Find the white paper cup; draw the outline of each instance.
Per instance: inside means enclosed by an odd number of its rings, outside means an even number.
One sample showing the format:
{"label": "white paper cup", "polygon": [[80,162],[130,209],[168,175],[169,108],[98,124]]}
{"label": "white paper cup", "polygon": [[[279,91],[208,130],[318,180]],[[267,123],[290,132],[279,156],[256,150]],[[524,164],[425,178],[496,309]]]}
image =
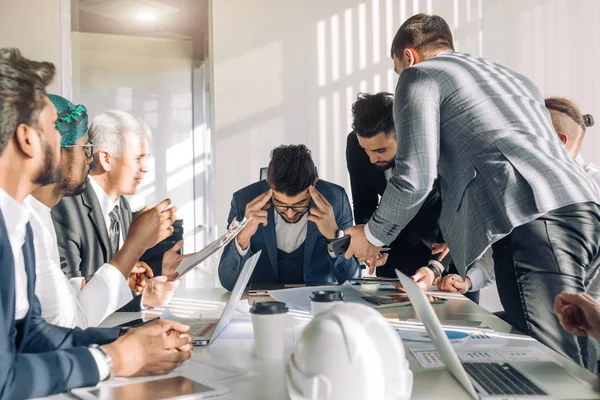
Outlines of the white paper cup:
{"label": "white paper cup", "polygon": [[313,291],[310,297],[311,303],[311,313],[313,317],[321,313],[329,310],[334,307],[338,305],[343,304],[344,298],[343,293],[339,291],[335,290],[330,290],[326,291]]}
{"label": "white paper cup", "polygon": [[253,304],[251,308],[253,329],[255,340],[255,350],[257,358],[267,360],[280,359],[283,357],[285,338],[285,322],[288,310],[285,303],[274,301],[258,302]]}

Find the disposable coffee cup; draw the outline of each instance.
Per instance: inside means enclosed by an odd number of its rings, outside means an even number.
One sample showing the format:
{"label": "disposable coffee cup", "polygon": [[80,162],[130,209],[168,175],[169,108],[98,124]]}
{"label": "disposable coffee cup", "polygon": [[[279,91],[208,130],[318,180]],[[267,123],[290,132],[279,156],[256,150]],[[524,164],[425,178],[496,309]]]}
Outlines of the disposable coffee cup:
{"label": "disposable coffee cup", "polygon": [[250,309],[252,316],[252,321],[255,340],[255,349],[257,358],[266,360],[281,359],[283,356],[285,337],[285,322],[288,309],[286,303],[275,301],[268,301],[264,302],[255,302]]}
{"label": "disposable coffee cup", "polygon": [[333,290],[324,290],[320,291],[313,291],[310,297],[311,303],[311,313],[313,317],[323,312],[327,311],[336,306],[342,304],[344,300],[344,296],[341,291]]}

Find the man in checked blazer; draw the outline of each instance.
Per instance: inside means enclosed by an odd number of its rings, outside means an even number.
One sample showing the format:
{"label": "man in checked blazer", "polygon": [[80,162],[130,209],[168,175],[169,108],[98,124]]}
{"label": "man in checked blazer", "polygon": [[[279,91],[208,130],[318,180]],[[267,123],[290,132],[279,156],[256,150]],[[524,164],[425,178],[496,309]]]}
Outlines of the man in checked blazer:
{"label": "man in checked blazer", "polygon": [[478,57],[454,51],[451,31],[441,17],[418,14],[408,19],[397,32],[391,50],[395,70],[400,76],[395,95],[394,110],[398,146],[394,173],[377,209],[367,224],[345,230],[353,238],[346,256],[355,255],[362,261],[373,259],[383,244],[390,243],[418,211],[437,178],[442,202],[440,227],[461,275],[492,246],[499,296],[509,319],[514,326],[582,365],[586,364],[576,338],[563,329],[553,311],[554,297],[564,291],[583,293],[596,272],[600,242],[600,194],[595,184],[569,154],[555,133],[541,93],[529,79],[507,68]]}

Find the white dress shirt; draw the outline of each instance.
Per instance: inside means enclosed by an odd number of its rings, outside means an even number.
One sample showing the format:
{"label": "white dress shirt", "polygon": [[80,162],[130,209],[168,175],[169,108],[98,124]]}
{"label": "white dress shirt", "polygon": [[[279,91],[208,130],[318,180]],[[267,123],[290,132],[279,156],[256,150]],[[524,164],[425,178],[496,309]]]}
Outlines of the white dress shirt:
{"label": "white dress shirt", "polygon": [[[120,197],[115,202],[109,197],[91,175],[89,180],[99,202],[106,225],[107,231],[108,233],[110,230],[111,221],[110,214],[116,205],[120,206]],[[120,226],[119,245],[119,249],[123,246],[124,236],[125,236],[122,221],[119,221]]]}
{"label": "white dress shirt", "polygon": [[[107,227],[107,232],[109,232],[111,222],[110,213],[116,205],[120,205],[120,197],[115,202],[108,196],[91,175],[89,180],[95,193],[101,207],[103,216]],[[120,226],[119,245],[119,250],[122,247],[127,233],[125,232],[123,222],[119,221]],[[81,287],[81,281],[86,278],[71,278],[72,285]],[[144,305],[145,293],[146,293],[144,289],[139,307],[144,311],[148,307]],[[93,276],[95,277],[99,271]]]}
{"label": "white dress shirt", "polygon": [[[274,211],[275,217],[275,225],[277,248],[289,254],[298,249],[306,240],[308,223],[308,217],[309,213],[307,213],[296,223],[288,223],[280,216],[278,212]],[[243,257],[248,253],[249,245],[246,250],[242,250],[236,237],[234,243],[239,255]],[[335,253],[328,251],[330,257],[335,258]]]}
{"label": "white dress shirt", "polygon": [[56,234],[51,216],[51,210],[31,195],[24,200],[30,209],[30,220],[35,238],[34,244],[36,261],[36,286],[35,291],[41,304],[43,318],[49,323],[70,328],[78,327],[84,329],[97,326],[109,315],[132,300],[133,296],[126,280],[121,272],[110,264],[104,264],[94,275],[94,279],[90,280],[82,291],[81,286],[72,285],[61,269]]}
{"label": "white dress shirt", "polygon": [[0,209],[2,212],[6,226],[14,260],[15,276],[15,320],[20,320],[25,317],[29,309],[29,304],[27,292],[27,276],[24,261],[23,250],[23,246],[25,242],[26,228],[29,218],[29,212],[27,207],[19,203],[11,196],[0,187]]}
{"label": "white dress shirt", "polygon": [[[19,320],[24,319],[29,310],[29,304],[27,292],[27,276],[25,268],[23,252],[23,246],[25,241],[26,227],[29,217],[29,207],[19,203],[0,187],[0,209],[3,215],[8,233],[9,240],[13,252],[15,273],[15,320]],[[97,365],[101,381],[109,375],[110,371],[108,366],[100,350],[96,349],[89,349]]]}

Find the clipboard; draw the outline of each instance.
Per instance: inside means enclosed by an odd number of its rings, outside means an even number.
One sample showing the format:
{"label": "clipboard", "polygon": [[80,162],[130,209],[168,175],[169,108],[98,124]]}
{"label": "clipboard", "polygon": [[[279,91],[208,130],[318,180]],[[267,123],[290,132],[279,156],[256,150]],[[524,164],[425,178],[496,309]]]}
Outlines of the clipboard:
{"label": "clipboard", "polygon": [[168,281],[175,281],[180,279],[202,262],[231,242],[245,227],[252,218],[244,219],[239,222],[235,219],[233,220],[228,229],[223,235],[199,251],[183,259],[177,269],[177,272],[168,277]]}

